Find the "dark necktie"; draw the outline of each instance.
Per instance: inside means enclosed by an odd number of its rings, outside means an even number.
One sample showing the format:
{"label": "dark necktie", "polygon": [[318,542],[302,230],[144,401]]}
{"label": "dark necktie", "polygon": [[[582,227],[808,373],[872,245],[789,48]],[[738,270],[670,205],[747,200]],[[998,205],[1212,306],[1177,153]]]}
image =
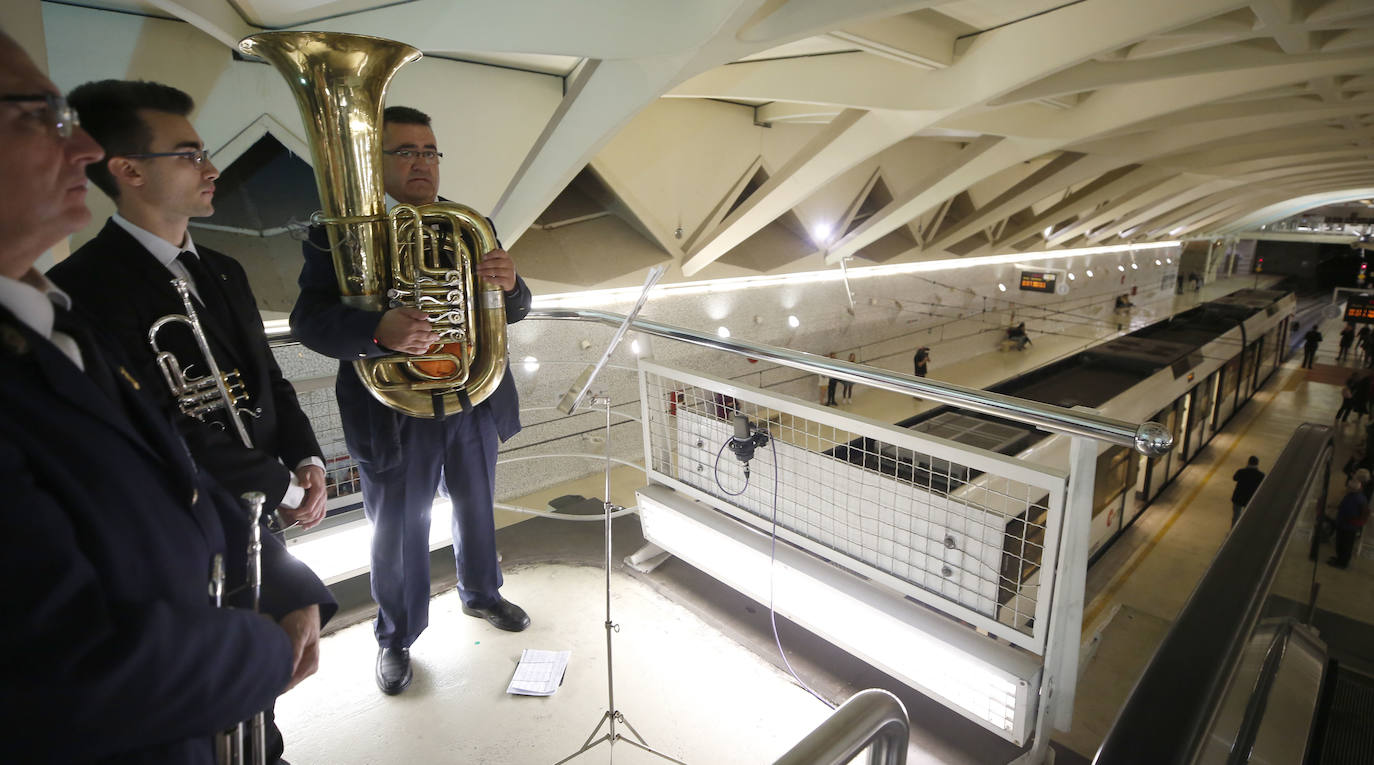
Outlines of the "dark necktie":
{"label": "dark necktie", "polygon": [[232,317],[227,304],[225,294],[218,284],[218,278],[209,270],[195,253],[187,251],[178,254],[177,260],[191,277],[196,289],[194,294],[199,294],[198,308],[219,326],[228,331],[232,326]]}

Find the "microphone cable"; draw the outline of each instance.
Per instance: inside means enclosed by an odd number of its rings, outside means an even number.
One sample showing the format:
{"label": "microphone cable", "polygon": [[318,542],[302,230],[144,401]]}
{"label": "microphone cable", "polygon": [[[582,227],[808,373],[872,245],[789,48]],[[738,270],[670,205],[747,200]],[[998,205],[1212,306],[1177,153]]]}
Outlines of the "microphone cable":
{"label": "microphone cable", "polygon": [[[775,576],[778,521],[779,469],[775,438],[768,438],[768,444],[772,452],[774,485],[772,497],[769,565],[769,585],[768,608],[771,631],[780,657],[788,673],[799,686],[830,709],[835,709],[836,705],[824,697],[803,681],[790,663],[781,642],[776,621],[775,598]],[[748,488],[750,477],[747,461],[744,468],[745,476],[744,486],[737,492],[730,492],[721,484],[719,476],[719,463],[725,449],[733,439],[728,437],[722,444],[717,454],[713,471],[713,478],[719,490],[729,496],[733,497],[742,495]]]}

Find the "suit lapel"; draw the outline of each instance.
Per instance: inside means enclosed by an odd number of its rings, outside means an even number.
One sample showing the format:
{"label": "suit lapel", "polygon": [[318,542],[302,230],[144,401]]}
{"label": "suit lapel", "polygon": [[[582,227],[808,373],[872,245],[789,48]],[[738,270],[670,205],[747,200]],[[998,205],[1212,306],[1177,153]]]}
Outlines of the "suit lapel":
{"label": "suit lapel", "polygon": [[[186,314],[185,306],[171,284],[173,277],[172,273],[122,227],[110,220],[101,234],[110,250],[115,253],[128,265],[130,280],[120,287],[135,295],[142,294],[153,300],[159,315]],[[222,326],[211,314],[197,306],[198,317],[217,354],[216,361],[223,367],[243,366],[245,362],[234,341],[233,328]],[[196,287],[203,300],[224,300],[225,290],[218,284],[201,285],[197,283]],[[219,278],[221,270],[206,263],[208,268]],[[182,363],[191,363],[190,359],[184,359]]]}
{"label": "suit lapel", "polygon": [[46,386],[63,402],[106,424],[161,461],[175,464],[184,463],[185,448],[177,445],[169,434],[161,434],[160,429],[146,423],[135,425],[135,417],[157,417],[138,397],[135,386],[143,385],[122,364],[108,365],[103,357],[94,357],[95,350],[82,347],[83,361],[94,374],[109,374],[113,390],[120,400],[112,400],[109,393],[84,372],[50,342],[35,333],[6,310],[0,308],[0,352],[14,357],[20,364],[27,356],[41,375]]}

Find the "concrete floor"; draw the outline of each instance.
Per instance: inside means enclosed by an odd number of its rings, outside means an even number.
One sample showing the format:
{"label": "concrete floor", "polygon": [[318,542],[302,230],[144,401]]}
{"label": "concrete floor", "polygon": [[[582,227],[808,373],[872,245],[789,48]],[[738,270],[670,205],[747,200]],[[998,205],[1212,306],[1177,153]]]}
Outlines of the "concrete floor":
{"label": "concrete floor", "polygon": [[[553,763],[580,748],[607,707],[601,525],[535,519],[499,531],[507,583],[504,594],[529,609],[534,625],[524,634],[503,633],[459,612],[450,569],[437,568],[430,628],[412,650],[417,678],[405,695],[381,696],[371,679],[375,650],[366,608],[335,619],[342,627],[323,639],[321,672],[279,701],[278,715],[293,763]],[[795,685],[779,662],[766,610],[674,559],[647,576],[618,565],[640,543],[637,518],[617,520],[612,587],[617,707],[654,748],[688,763],[769,763],[827,716],[828,708]],[[1055,734],[1060,763],[1089,762],[1127,693],[1229,530],[1230,473],[1251,453],[1269,467],[1298,423],[1328,420],[1339,402],[1338,389],[1289,363],[1260,392],[1089,573],[1082,668],[1073,731]],[[838,702],[864,687],[886,687],[901,696],[913,721],[912,763],[997,763],[1014,759],[1017,749],[779,618],[779,635],[796,671],[825,698]],[[950,367],[932,366],[932,377],[980,387],[1046,362],[1084,342],[1080,339],[1045,337],[1024,353],[993,353]],[[523,648],[570,649],[573,653],[564,685],[551,698],[508,697],[505,689]],[[1350,571],[1321,570],[1335,609],[1358,620],[1374,623],[1374,561],[1361,559]],[[859,387],[846,410],[895,420],[922,406],[907,397]],[[603,478],[595,475],[516,502],[540,507],[558,496],[600,497]],[[612,499],[626,505],[643,475],[626,467],[613,470]],[[1248,279],[1215,285],[1178,300],[1174,310],[1253,283]],[[614,757],[625,763],[660,761],[623,743],[614,746]],[[612,749],[603,743],[574,762],[612,762]],[[1364,437],[1352,426],[1349,440]]]}

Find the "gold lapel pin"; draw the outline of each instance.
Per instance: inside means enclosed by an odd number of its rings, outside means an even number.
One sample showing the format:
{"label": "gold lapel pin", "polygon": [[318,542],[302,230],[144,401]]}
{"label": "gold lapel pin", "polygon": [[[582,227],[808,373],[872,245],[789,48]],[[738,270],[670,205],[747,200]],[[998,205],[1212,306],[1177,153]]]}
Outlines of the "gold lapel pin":
{"label": "gold lapel pin", "polygon": [[141,390],[141,385],[137,379],[122,365],[118,368],[120,373],[135,390]]}

